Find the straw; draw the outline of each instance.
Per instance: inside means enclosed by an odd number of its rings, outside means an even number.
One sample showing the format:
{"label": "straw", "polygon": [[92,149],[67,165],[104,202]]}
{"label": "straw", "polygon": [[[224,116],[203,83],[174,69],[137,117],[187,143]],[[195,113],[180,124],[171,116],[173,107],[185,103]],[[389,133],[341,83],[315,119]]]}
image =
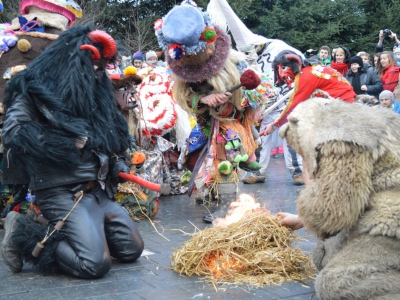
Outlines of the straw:
{"label": "straw", "polygon": [[278,284],[290,280],[305,280],[314,274],[311,259],[298,248],[290,246],[300,239],[297,234],[287,227],[280,227],[277,223],[279,219],[262,211],[255,211],[248,214],[238,222],[225,227],[208,228],[202,231],[195,233],[191,239],[183,245],[183,247],[172,254],[171,261],[172,267],[177,273],[189,276],[196,275],[205,276],[205,279],[214,285],[228,282],[238,284],[250,284],[256,286]]}

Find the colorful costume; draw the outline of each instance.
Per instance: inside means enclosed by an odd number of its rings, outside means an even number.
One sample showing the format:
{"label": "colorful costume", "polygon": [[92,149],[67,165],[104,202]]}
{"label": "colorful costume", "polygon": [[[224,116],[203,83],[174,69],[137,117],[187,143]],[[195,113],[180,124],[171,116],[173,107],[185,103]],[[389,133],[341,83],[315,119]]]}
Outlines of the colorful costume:
{"label": "colorful costume", "polygon": [[[237,170],[238,165],[257,167],[254,153],[257,146],[252,135],[250,115],[253,111],[249,103],[243,100],[243,90],[239,88],[233,91],[228,101],[224,100],[220,105],[212,105],[207,101],[216,95],[222,97],[227,92],[240,83],[241,74],[247,67],[244,56],[237,52],[230,49],[231,45],[230,37],[222,30],[213,25],[208,14],[201,11],[193,1],[183,1],[182,5],[174,7],[164,18],[155,23],[156,34],[160,45],[166,52],[166,59],[173,73],[174,79],[174,96],[178,103],[185,109],[196,116],[198,125],[188,138],[188,164],[194,168],[189,188],[190,195],[195,185],[200,194],[212,193],[218,195],[218,186],[223,183],[238,183]],[[233,157],[234,171],[226,175],[226,167],[222,173],[217,169],[220,162],[227,160],[231,149],[225,151],[226,138],[228,130],[232,131],[240,140],[242,156],[247,155],[247,160],[238,162]],[[234,193],[237,187],[233,186],[230,193]]]}
{"label": "colorful costume", "polygon": [[[12,47],[1,56],[0,65],[0,95],[0,101],[2,104],[4,97],[4,92],[7,82],[15,72],[24,68],[29,65],[31,61],[40,55],[59,35],[62,32],[72,25],[76,19],[82,17],[82,10],[74,1],[70,0],[66,1],[52,0],[22,0],[20,4],[20,16],[12,20],[11,24],[4,24],[4,34],[15,36],[18,40],[17,45]],[[14,66],[14,70],[6,71]]]}
{"label": "colorful costume", "polygon": [[[273,74],[272,63],[276,56],[283,50],[291,50],[302,56],[301,52],[281,40],[275,39],[270,39],[256,34],[249,30],[243,22],[236,14],[230,6],[227,0],[210,0],[207,9],[216,25],[222,28],[228,27],[235,41],[236,50],[246,54],[246,60],[249,64],[251,68],[255,69],[272,78],[271,83],[275,74]],[[261,138],[261,148],[259,161],[261,168],[242,181],[247,184],[266,182],[265,181],[271,155],[271,150],[283,144],[285,163],[293,178],[294,183],[301,182],[302,166],[302,161],[301,156],[295,153],[292,148],[287,145],[286,140],[281,139],[276,131],[269,135]],[[268,124],[272,123],[284,108],[287,102],[287,99],[276,107],[273,111],[268,114],[263,116],[260,128],[264,128]],[[278,87],[274,87],[274,95],[269,99],[270,105],[284,97],[290,90],[286,84]]]}
{"label": "colorful costume", "polygon": [[306,60],[304,66],[302,59],[298,55],[291,51],[282,51],[276,58],[273,63],[277,85],[285,83],[289,86],[294,86],[294,91],[288,103],[278,118],[273,123],[277,128],[287,122],[287,117],[294,108],[300,103],[312,97],[325,97],[338,98],[347,102],[354,102],[354,98],[357,96],[354,92],[352,87],[346,79],[340,74],[329,66],[323,66],[318,62],[314,62],[310,60]]}
{"label": "colorful costume", "polygon": [[[11,167],[16,167],[19,172],[25,174],[31,193],[35,194],[38,207],[50,225],[44,226],[36,223],[27,216],[15,213],[8,213],[6,223],[6,233],[3,243],[2,253],[4,261],[13,272],[20,272],[24,261],[32,261],[44,270],[58,268],[71,275],[82,278],[98,278],[104,276],[111,267],[111,256],[125,262],[132,262],[142,254],[143,241],[132,220],[121,206],[112,200],[119,182],[118,173],[130,173],[130,159],[125,155],[130,143],[128,129],[125,120],[116,108],[112,85],[105,71],[108,61],[114,59],[117,52],[116,42],[105,32],[84,27],[74,27],[59,36],[56,41],[25,70],[17,74],[8,85],[5,100],[6,114],[2,137]],[[40,255],[37,248],[44,248]],[[71,64],[71,57],[75,63]]]}

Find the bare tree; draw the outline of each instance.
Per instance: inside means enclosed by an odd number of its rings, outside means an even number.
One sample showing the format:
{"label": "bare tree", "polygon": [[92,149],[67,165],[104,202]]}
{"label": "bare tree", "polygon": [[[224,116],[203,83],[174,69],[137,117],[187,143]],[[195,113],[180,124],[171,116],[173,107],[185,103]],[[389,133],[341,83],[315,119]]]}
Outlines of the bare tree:
{"label": "bare tree", "polygon": [[139,8],[136,8],[130,17],[128,22],[125,27],[124,42],[127,48],[131,50],[131,52],[149,50],[158,48],[157,39],[155,35],[154,28],[154,19],[150,17],[142,17],[144,11],[139,12]]}

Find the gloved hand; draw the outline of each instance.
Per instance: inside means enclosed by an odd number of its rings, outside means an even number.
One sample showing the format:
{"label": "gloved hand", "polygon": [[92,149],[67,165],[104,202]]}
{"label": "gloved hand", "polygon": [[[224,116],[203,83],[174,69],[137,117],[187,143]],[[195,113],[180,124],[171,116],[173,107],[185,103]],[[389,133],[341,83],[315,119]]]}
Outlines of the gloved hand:
{"label": "gloved hand", "polygon": [[112,168],[111,177],[112,175],[112,180],[117,183],[122,183],[126,181],[126,180],[123,179],[118,177],[118,173],[122,172],[123,173],[130,174],[130,168],[126,163],[124,159],[116,161]]}

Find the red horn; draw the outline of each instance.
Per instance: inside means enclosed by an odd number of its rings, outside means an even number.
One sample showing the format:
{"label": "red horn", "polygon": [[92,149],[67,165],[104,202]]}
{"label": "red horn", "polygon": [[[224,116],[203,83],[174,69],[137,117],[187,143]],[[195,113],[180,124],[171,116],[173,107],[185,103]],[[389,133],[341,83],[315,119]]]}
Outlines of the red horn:
{"label": "red horn", "polygon": [[94,30],[89,33],[89,37],[91,38],[93,42],[95,42],[99,43],[103,45],[103,53],[104,57],[109,59],[113,57],[117,52],[117,47],[116,43],[112,37],[110,35],[103,31],[99,30]]}
{"label": "red horn", "polygon": [[101,57],[101,56],[98,49],[92,45],[84,44],[79,47],[80,50],[90,50],[92,53],[91,59],[94,61],[99,61]]}
{"label": "red horn", "polygon": [[292,61],[296,62],[301,68],[302,63],[300,59],[297,55],[293,54],[288,54],[284,56],[290,61]]}

